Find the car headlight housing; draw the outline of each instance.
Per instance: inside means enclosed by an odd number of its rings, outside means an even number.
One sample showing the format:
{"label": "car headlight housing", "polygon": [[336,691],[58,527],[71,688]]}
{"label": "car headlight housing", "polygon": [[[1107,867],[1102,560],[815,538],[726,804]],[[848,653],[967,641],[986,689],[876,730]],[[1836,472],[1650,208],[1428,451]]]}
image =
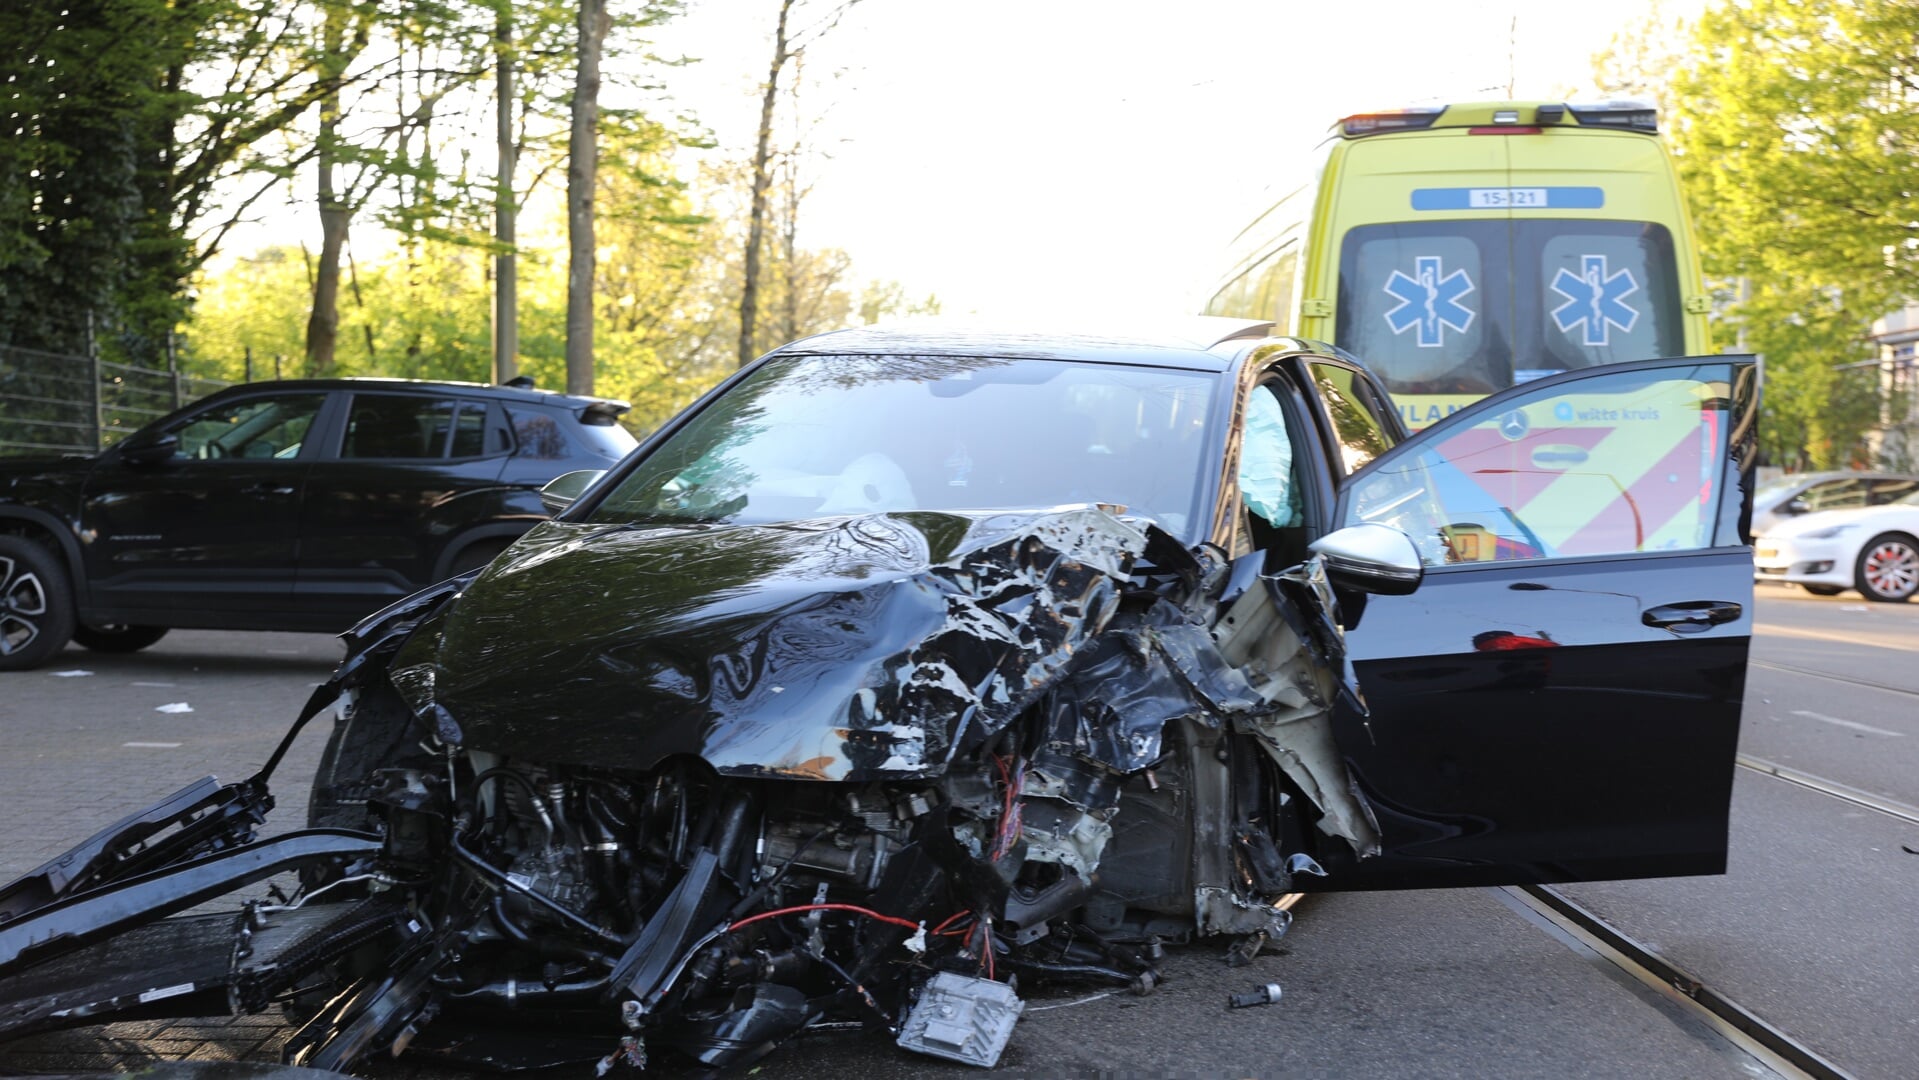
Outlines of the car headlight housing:
{"label": "car headlight housing", "polygon": [[1818,540],[1827,540],[1835,538],[1843,534],[1857,529],[1857,524],[1841,524],[1803,533],[1800,538]]}

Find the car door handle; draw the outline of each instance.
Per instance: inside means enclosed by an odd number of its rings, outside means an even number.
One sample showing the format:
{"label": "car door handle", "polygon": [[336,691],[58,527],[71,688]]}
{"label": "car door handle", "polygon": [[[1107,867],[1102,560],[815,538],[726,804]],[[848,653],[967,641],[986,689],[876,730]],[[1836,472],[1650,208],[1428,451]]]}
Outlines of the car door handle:
{"label": "car door handle", "polygon": [[292,485],[275,485],[262,482],[241,489],[241,494],[257,497],[291,495],[296,491]]}
{"label": "car door handle", "polygon": [[1681,602],[1649,608],[1642,613],[1642,622],[1648,626],[1665,629],[1677,633],[1698,633],[1711,627],[1738,619],[1743,613],[1743,606],[1735,602],[1702,600]]}

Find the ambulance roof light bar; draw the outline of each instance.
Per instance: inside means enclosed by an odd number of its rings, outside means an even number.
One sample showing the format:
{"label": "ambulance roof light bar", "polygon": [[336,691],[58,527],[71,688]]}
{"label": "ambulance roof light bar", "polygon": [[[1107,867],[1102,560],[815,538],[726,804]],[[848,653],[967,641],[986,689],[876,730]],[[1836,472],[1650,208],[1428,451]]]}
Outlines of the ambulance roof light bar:
{"label": "ambulance roof light bar", "polygon": [[1430,128],[1446,110],[1446,106],[1427,106],[1352,115],[1342,119],[1339,124],[1342,133],[1348,136],[1360,136],[1387,132]]}
{"label": "ambulance roof light bar", "polygon": [[1623,128],[1649,133],[1657,133],[1657,114],[1654,105],[1629,99],[1592,104],[1567,104],[1567,108],[1580,125]]}

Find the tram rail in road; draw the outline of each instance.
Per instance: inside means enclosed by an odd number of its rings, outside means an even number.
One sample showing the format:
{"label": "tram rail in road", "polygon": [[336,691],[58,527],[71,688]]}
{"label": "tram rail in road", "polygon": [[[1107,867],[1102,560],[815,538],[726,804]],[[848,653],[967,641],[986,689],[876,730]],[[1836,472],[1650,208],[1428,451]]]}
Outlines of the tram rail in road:
{"label": "tram rail in road", "polygon": [[1616,929],[1557,890],[1544,886],[1509,886],[1498,889],[1523,915],[1528,912],[1609,962],[1782,1077],[1816,1080],[1852,1080],[1852,1076],[1785,1032],[1679,968],[1642,943]]}
{"label": "tram rail in road", "polygon": [[1735,761],[1741,767],[1819,792],[1846,802],[1890,816],[1911,824],[1919,825],[1919,809],[1893,800],[1887,799],[1859,789],[1745,754],[1738,754]]}
{"label": "tram rail in road", "polygon": [[1911,689],[1815,669],[1788,665],[1766,660],[1750,659],[1749,667],[1759,667],[1790,674],[1806,676],[1840,682],[1911,697],[1919,697],[1919,690]]}
{"label": "tram rail in road", "polygon": [[[1610,962],[1687,1013],[1698,1018],[1732,1044],[1782,1076],[1834,1080],[1850,1080],[1850,1075],[1779,1027],[1764,1020],[1555,889],[1547,886],[1517,886],[1498,889],[1521,914],[1529,913]],[[1918,826],[1919,809],[1821,777],[1741,753],[1736,760],[1740,767]]]}

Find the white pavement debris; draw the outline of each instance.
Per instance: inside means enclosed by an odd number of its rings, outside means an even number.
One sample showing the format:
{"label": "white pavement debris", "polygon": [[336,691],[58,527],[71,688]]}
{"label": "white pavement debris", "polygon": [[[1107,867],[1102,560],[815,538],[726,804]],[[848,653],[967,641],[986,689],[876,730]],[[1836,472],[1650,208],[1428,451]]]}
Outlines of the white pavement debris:
{"label": "white pavement debris", "polygon": [[64,678],[73,677],[82,677],[91,676],[95,673],[87,670],[75,669],[62,671],[50,672],[51,676]]}
{"label": "white pavement debris", "polygon": [[190,704],[183,702],[177,702],[160,705],[156,708],[156,712],[172,714],[189,713],[194,711]]}

